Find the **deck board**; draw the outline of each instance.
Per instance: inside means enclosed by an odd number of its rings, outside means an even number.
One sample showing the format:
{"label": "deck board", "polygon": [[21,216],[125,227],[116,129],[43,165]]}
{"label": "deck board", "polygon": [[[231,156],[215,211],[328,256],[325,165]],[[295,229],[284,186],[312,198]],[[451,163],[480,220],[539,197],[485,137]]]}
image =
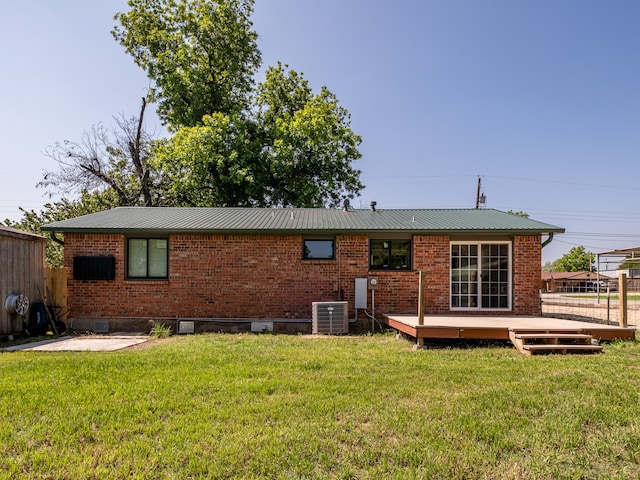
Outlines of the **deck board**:
{"label": "deck board", "polygon": [[392,328],[416,338],[455,339],[509,340],[509,329],[521,330],[558,332],[563,331],[579,331],[591,335],[596,339],[606,341],[618,339],[630,340],[635,338],[635,330],[631,328],[622,328],[616,326],[538,316],[498,315],[425,315],[423,325],[419,325],[418,315],[402,315],[388,314],[383,316],[383,322]]}

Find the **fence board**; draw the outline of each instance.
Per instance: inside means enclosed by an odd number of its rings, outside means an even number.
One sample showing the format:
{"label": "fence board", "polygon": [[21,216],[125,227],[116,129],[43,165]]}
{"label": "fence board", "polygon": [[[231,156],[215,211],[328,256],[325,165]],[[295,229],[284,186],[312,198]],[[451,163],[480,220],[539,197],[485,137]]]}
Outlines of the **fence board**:
{"label": "fence board", "polygon": [[46,267],[46,283],[48,304],[55,306],[58,319],[67,322],[67,273],[65,268],[56,268]]}

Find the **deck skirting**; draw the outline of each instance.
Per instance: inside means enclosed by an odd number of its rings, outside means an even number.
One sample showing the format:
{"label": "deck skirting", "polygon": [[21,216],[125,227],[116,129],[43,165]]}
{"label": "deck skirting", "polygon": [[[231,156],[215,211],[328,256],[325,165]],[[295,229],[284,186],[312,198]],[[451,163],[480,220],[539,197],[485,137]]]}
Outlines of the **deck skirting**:
{"label": "deck skirting", "polygon": [[393,329],[418,339],[460,339],[493,340],[509,340],[509,329],[557,332],[578,330],[592,336],[600,341],[623,340],[633,340],[635,336],[635,330],[631,328],[624,328],[587,322],[532,316],[484,316],[456,315],[425,315],[423,323],[419,324],[417,315],[396,315],[388,314],[383,316],[383,322]]}

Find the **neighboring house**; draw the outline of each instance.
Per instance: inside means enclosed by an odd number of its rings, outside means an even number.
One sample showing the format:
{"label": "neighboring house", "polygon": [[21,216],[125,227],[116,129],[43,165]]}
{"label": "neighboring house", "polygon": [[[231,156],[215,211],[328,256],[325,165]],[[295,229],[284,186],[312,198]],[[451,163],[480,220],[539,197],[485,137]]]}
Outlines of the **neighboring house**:
{"label": "neighboring house", "polygon": [[[348,301],[349,319],[360,318],[350,326],[352,331],[361,331],[371,324],[362,310],[377,316],[416,312],[419,271],[425,272],[425,314],[541,315],[539,292],[543,235],[551,237],[565,229],[492,209],[341,210],[329,209],[186,208],[123,207],[50,224],[42,230],[64,234],[65,267],[68,271],[68,312],[70,328],[91,331],[97,324],[112,331],[148,329],[149,320],[167,322],[194,321],[196,330],[247,330],[258,321],[268,319],[274,331],[311,331],[312,301]],[[356,279],[377,278],[375,292],[365,290],[365,306],[359,298],[356,312]]]}
{"label": "neighboring house", "polygon": [[596,272],[584,271],[576,272],[542,272],[542,290],[549,293],[564,293],[597,292],[598,281],[610,280],[606,277],[600,278]]}
{"label": "neighboring house", "polygon": [[626,280],[627,290],[636,292],[640,290],[640,267],[632,267],[634,268],[620,269],[616,270],[616,275],[625,274],[626,276]]}
{"label": "neighboring house", "polygon": [[28,320],[29,308],[34,302],[43,302],[42,296],[45,290],[45,238],[34,234],[0,225],[0,299],[3,303],[0,307],[0,336],[8,336],[24,331],[24,321]]}

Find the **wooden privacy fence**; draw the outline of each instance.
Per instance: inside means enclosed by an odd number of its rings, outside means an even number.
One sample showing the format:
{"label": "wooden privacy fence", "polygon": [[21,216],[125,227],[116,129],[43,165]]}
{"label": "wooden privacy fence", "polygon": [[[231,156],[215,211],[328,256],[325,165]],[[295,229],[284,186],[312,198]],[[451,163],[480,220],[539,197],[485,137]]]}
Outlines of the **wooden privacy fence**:
{"label": "wooden privacy fence", "polygon": [[66,323],[67,321],[66,315],[67,313],[67,273],[65,268],[55,268],[47,267],[45,273],[47,304],[57,307],[55,312],[58,319]]}

